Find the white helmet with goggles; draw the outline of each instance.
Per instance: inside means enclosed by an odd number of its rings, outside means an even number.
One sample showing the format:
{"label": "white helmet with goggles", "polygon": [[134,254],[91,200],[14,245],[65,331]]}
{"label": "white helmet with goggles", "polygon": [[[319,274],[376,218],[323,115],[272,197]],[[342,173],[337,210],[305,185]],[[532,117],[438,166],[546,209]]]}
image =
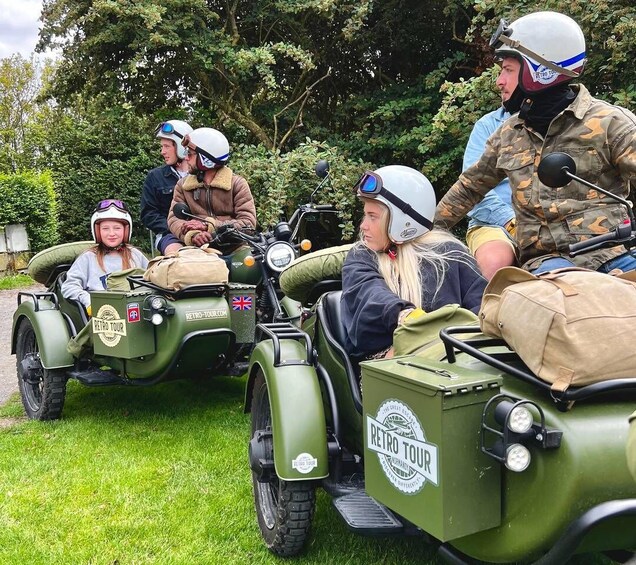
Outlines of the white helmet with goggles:
{"label": "white helmet with goggles", "polygon": [[97,244],[102,243],[100,231],[97,228],[99,223],[106,220],[117,221],[123,224],[125,227],[123,243],[129,243],[132,230],[132,218],[124,201],[113,199],[99,201],[91,217],[91,229],[93,238]]}
{"label": "white helmet with goggles", "polygon": [[197,155],[197,168],[203,171],[221,167],[227,164],[230,154],[229,142],[225,136],[218,130],[204,127],[193,130],[189,135],[186,135],[182,141],[182,145],[189,150],[194,151]]}
{"label": "white helmet with goggles", "polygon": [[183,138],[188,134],[192,132],[193,128],[183,121],[177,120],[170,120],[160,123],[155,129],[155,133],[157,138],[169,139],[175,143],[176,146],[177,158],[182,161],[186,155],[186,150],[182,143]]}
{"label": "white helmet with goggles", "polygon": [[389,209],[388,238],[395,243],[402,243],[415,239],[433,229],[433,222],[436,206],[436,199],[434,190],[429,180],[420,172],[410,167],[399,165],[390,165],[378,169],[372,172],[368,171],[363,174],[354,187],[359,197],[376,199],[384,204]]}
{"label": "white helmet with goggles", "polygon": [[502,19],[497,30],[490,40],[490,46],[495,49],[495,55],[502,58],[513,57],[520,61],[519,88],[526,94],[530,95],[579,77],[583,71],[586,60],[585,38],[579,25],[571,18],[563,14],[550,11],[542,11],[523,16],[510,24]]}

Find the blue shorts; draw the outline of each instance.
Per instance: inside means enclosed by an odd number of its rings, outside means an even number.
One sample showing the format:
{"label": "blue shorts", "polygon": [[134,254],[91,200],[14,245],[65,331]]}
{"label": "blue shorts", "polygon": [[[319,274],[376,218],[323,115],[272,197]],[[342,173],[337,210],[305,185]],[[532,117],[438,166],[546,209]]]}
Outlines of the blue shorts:
{"label": "blue shorts", "polygon": [[[614,269],[618,269],[624,272],[632,271],[636,270],[636,258],[628,252],[607,261],[596,270],[603,273],[608,273]],[[553,257],[542,262],[539,267],[530,272],[537,274],[555,269],[570,267],[575,267],[574,263],[564,257]]]}

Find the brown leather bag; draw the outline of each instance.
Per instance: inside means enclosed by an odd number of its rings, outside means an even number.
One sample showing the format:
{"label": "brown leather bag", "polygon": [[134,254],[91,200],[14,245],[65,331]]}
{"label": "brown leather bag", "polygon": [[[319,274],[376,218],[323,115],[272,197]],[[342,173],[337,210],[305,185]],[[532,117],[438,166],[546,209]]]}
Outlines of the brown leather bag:
{"label": "brown leather bag", "polygon": [[177,253],[166,256],[158,256],[151,260],[143,277],[147,281],[151,282],[163,288],[178,290],[196,284],[228,283],[229,272],[226,262],[220,257],[220,253],[216,250],[211,248],[184,247],[179,249]]}
{"label": "brown leather bag", "polygon": [[564,391],[570,386],[580,386],[611,379],[636,377],[636,356],[633,351],[636,341],[636,284],[631,281],[633,274],[614,276],[584,269],[568,268],[535,275],[515,267],[507,267],[498,271],[486,287],[479,316],[482,333],[503,338],[535,375],[550,383],[554,391]]}

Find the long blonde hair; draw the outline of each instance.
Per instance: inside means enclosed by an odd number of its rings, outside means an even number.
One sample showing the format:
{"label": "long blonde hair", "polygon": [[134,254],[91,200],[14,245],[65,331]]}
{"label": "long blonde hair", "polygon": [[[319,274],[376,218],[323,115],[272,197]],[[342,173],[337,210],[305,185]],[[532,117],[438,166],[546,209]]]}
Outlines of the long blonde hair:
{"label": "long blonde hair", "polygon": [[109,250],[99,243],[90,249],[95,254],[99,266],[103,272],[106,272],[104,261],[105,255],[111,252],[120,253],[122,261],[122,270],[130,269],[134,266],[134,262],[132,254],[132,246],[125,244],[115,251],[113,250]]}
{"label": "long blonde hair", "polygon": [[[379,271],[391,291],[404,300],[411,302],[418,308],[422,307],[423,284],[421,276],[421,264],[425,263],[433,268],[436,278],[436,287],[433,294],[433,299],[441,288],[448,268],[448,262],[453,261],[463,263],[475,269],[474,265],[466,258],[470,256],[468,248],[456,238],[444,230],[434,229],[413,240],[397,245],[397,252],[395,258],[391,258],[387,252],[375,252],[377,256]],[[381,218],[383,229],[388,239],[389,210],[383,203]],[[455,250],[442,250],[443,243],[455,242],[464,248],[465,253]],[[359,245],[365,245],[361,231]]]}

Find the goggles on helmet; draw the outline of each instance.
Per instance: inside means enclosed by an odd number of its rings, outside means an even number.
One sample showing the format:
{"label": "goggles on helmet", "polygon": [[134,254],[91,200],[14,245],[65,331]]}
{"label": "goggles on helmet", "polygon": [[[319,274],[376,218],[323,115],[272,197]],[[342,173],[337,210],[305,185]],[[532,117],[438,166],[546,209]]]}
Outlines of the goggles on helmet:
{"label": "goggles on helmet", "polygon": [[489,42],[489,46],[496,50],[501,49],[504,45],[555,72],[562,75],[572,78],[580,77],[580,73],[565,68],[561,65],[572,61],[564,61],[559,64],[548,60],[537,53],[524,46],[518,41],[510,38],[514,31],[507,20],[501,19],[497,29],[492,36]]}
{"label": "goggles on helmet", "polygon": [[213,163],[217,165],[225,165],[226,161],[230,154],[228,153],[217,158],[208,152],[203,149],[196,146],[192,146],[189,134],[182,137],[181,145],[186,148],[186,156],[191,152],[197,153],[201,156],[209,160]]}
{"label": "goggles on helmet", "polygon": [[118,209],[123,212],[129,212],[127,205],[121,200],[115,199],[107,199],[99,202],[96,206],[95,211],[101,211],[106,210],[111,207],[114,207]]}
{"label": "goggles on helmet", "polygon": [[404,201],[384,187],[382,179],[379,174],[369,171],[365,171],[353,187],[360,197],[374,198],[381,196],[405,214],[410,217],[422,226],[429,230],[433,230],[433,223],[418,212],[409,204]]}
{"label": "goggles on helmet", "polygon": [[175,135],[181,139],[183,139],[184,136],[176,130],[172,124],[168,122],[161,122],[155,129],[155,135],[161,133],[167,135]]}
{"label": "goggles on helmet", "polygon": [[499,23],[497,29],[492,36],[489,42],[489,46],[494,49],[500,48],[504,43],[501,36],[508,38],[511,34],[513,30],[509,26],[509,22],[505,19],[502,18]]}

